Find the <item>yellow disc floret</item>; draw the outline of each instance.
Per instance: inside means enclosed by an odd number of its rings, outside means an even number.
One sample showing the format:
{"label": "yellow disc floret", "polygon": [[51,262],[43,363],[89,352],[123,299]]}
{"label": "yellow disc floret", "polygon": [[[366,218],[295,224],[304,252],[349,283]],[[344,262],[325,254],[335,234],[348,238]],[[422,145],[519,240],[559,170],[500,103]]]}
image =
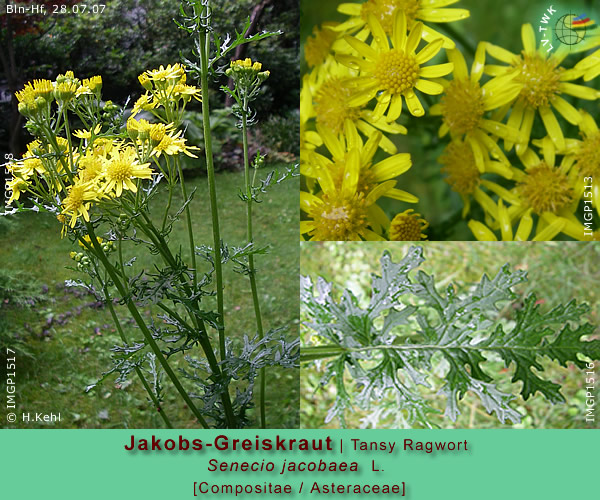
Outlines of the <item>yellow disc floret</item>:
{"label": "yellow disc floret", "polygon": [[596,131],[595,133],[585,136],[577,152],[575,153],[576,165],[582,177],[600,178],[600,131]]}
{"label": "yellow disc floret", "polygon": [[427,221],[421,218],[420,213],[412,213],[413,209],[409,209],[395,216],[391,223],[390,230],[390,241],[418,241],[426,239],[427,237],[423,232],[429,225]]}
{"label": "yellow disc floret", "polygon": [[152,170],[148,167],[149,163],[139,164],[134,148],[128,148],[119,151],[106,162],[104,176],[107,182],[103,188],[104,192],[114,191],[117,197],[120,197],[124,189],[137,193],[137,187],[133,180],[136,179],[151,179],[152,175]]}
{"label": "yellow disc floret", "polygon": [[360,107],[352,107],[348,105],[348,100],[352,97],[353,93],[351,89],[346,85],[342,79],[333,77],[323,83],[316,94],[314,101],[314,106],[317,116],[317,123],[326,127],[336,134],[339,134],[343,129],[345,120],[356,121],[360,116]]}
{"label": "yellow disc floret", "polygon": [[560,92],[560,79],[563,69],[558,66],[557,62],[551,58],[545,59],[538,54],[530,55],[523,53],[519,63],[515,66],[520,72],[514,80],[524,85],[520,95],[530,107],[536,108],[548,106]]}
{"label": "yellow disc floret", "polygon": [[375,75],[380,84],[380,88],[388,90],[392,94],[401,94],[406,91],[413,88],[418,79],[419,73],[419,65],[414,56],[407,55],[403,50],[393,49],[381,54],[376,64]]}
{"label": "yellow disc floret", "polygon": [[543,162],[527,170],[525,179],[517,185],[517,190],[520,195],[539,216],[545,212],[550,212],[557,213],[566,206],[573,201],[573,190],[569,183],[567,176],[563,173],[558,168],[550,166]]}
{"label": "yellow disc floret", "polygon": [[455,192],[465,196],[473,193],[480,186],[480,172],[476,165],[474,155],[472,149],[466,142],[458,141],[451,141],[445,149],[439,160],[444,166],[441,171],[449,176],[444,179]]}
{"label": "yellow disc floret", "polygon": [[314,239],[321,241],[341,241],[354,240],[358,239],[356,235],[361,233],[367,226],[367,211],[364,197],[358,194],[350,199],[330,199],[325,194],[322,199],[323,203],[313,208],[311,215],[315,222]]}
{"label": "yellow disc floret", "polygon": [[445,95],[441,99],[442,116],[444,121],[453,135],[462,135],[478,127],[485,111],[483,96],[481,88],[478,82],[474,82],[468,79],[452,80],[445,91]]}

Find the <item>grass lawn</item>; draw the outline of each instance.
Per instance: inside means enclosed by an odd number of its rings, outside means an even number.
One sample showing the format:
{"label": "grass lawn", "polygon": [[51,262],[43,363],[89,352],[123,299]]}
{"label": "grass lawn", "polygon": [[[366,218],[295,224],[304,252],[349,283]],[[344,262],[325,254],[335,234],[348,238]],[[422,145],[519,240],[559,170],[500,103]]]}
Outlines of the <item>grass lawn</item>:
{"label": "grass lawn", "polygon": [[[91,296],[80,289],[65,289],[64,280],[86,277],[66,268],[73,265],[68,252],[77,249],[67,239],[60,239],[60,225],[49,215],[28,213],[14,216],[0,222],[0,270],[21,270],[36,279],[45,292],[46,300],[30,309],[14,308],[9,302],[0,305],[0,314],[12,333],[25,342],[25,349],[32,355],[18,354],[17,359],[17,412],[61,412],[61,422],[55,426],[65,428],[150,428],[163,426],[162,420],[148,404],[146,393],[134,373],[126,384],[115,384],[115,374],[86,394],[84,388],[112,367],[110,347],[121,343],[108,311]],[[257,276],[265,329],[285,327],[290,339],[298,336],[298,184],[295,178],[273,187],[254,208],[254,234],[258,246],[270,245],[269,254],[256,256]],[[267,370],[267,426],[277,428],[298,427],[298,370]],[[235,342],[245,334],[255,335],[255,327],[249,281],[228,264],[224,271],[226,332]],[[245,240],[245,205],[238,197],[238,190],[243,184],[243,173],[222,173],[217,176],[217,189],[220,202],[221,236],[229,246],[242,246]],[[211,221],[206,178],[190,179],[187,190],[197,189],[191,206],[196,244],[212,245]],[[200,427],[164,376],[165,400],[163,405],[174,425],[181,428]],[[134,254],[136,248],[129,248],[124,258],[138,257],[131,274],[151,267],[155,256]],[[181,219],[171,234],[171,247],[187,248],[186,227]],[[141,337],[124,306],[116,306],[131,339]],[[205,310],[217,309],[210,297],[203,306]],[[49,425],[18,423],[14,426],[29,428]],[[159,197],[152,202],[161,208],[167,199]],[[179,357],[174,366],[188,366]],[[182,204],[179,197],[172,205]],[[267,168],[258,177],[266,177]],[[144,312],[149,316],[154,312],[148,309]],[[196,349],[191,355],[201,355]]]}

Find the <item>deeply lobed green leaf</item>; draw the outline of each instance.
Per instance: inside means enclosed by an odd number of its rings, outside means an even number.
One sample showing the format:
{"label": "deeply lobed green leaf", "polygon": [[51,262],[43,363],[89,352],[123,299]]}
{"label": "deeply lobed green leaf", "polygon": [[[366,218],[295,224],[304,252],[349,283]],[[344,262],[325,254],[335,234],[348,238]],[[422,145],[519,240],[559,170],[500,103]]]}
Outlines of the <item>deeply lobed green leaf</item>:
{"label": "deeply lobed green leaf", "polygon": [[[469,391],[477,395],[488,413],[494,413],[501,422],[519,422],[522,416],[510,405],[518,392],[526,399],[539,392],[552,403],[564,402],[559,385],[547,379],[540,361],[544,356],[566,367],[569,362],[584,368],[584,357],[594,360],[600,359],[600,340],[585,341],[584,337],[594,332],[594,326],[581,320],[590,308],[574,301],[556,307],[548,313],[542,313],[534,293],[525,298],[522,309],[516,311],[515,325],[506,331],[498,316],[501,306],[517,300],[512,288],[527,279],[524,271],[511,272],[507,264],[491,279],[486,274],[469,293],[459,295],[452,284],[442,294],[436,287],[434,277],[419,270],[414,278],[409,275],[425,261],[421,247],[412,247],[400,262],[395,264],[387,251],[381,257],[381,276],[373,275],[370,301],[366,308],[361,307],[359,299],[346,289],[338,301],[332,295],[333,285],[320,278],[314,286],[310,278],[303,277],[301,283],[303,308],[309,320],[304,324],[319,337],[318,345],[301,347],[301,361],[308,362],[334,358],[326,364],[322,385],[334,379],[338,398],[326,417],[328,421],[337,416],[344,425],[344,413],[355,405],[364,410],[383,398],[393,397],[409,423],[419,422],[429,427],[428,414],[435,411],[422,396],[418,386],[430,387],[428,376],[435,367],[445,364],[445,383],[439,390],[447,399],[444,415],[455,421],[460,412],[457,402]],[[521,382],[520,388],[508,394],[499,390],[494,376],[485,367],[492,352],[501,358],[507,368],[514,367],[512,383]],[[378,411],[376,407],[365,421],[372,425],[378,421]],[[347,388],[344,379],[346,371],[354,381],[356,391]]]}

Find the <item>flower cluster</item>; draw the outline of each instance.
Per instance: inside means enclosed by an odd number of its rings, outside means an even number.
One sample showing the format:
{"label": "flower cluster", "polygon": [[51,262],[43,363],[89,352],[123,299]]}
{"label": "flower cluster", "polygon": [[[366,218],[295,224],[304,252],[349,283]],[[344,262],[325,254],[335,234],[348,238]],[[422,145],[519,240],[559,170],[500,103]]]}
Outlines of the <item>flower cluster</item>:
{"label": "flower cluster", "polygon": [[133,118],[142,111],[147,111],[153,114],[160,120],[162,116],[157,112],[158,108],[163,108],[168,122],[180,123],[182,114],[186,104],[193,98],[200,101],[200,89],[186,84],[186,74],[185,69],[180,63],[165,67],[161,65],[159,69],[149,70],[138,76],[139,82],[146,91],[136,102],[133,108],[132,114]]}
{"label": "flower cluster", "polygon": [[[305,58],[309,71],[303,76],[301,91],[301,172],[303,176],[301,236],[303,240],[375,240],[426,239],[427,218],[397,203],[419,204],[419,198],[401,189],[399,176],[412,167],[410,153],[398,153],[398,134],[405,135],[424,118],[439,121],[439,137],[446,141],[439,158],[441,178],[462,198],[462,214],[476,239],[525,239],[550,240],[561,234],[576,239],[584,239],[583,200],[589,198],[598,211],[600,204],[600,189],[586,187],[586,180],[600,175],[598,126],[592,116],[575,106],[572,98],[593,101],[600,97],[600,91],[585,84],[599,75],[600,50],[594,51],[570,69],[562,66],[570,51],[561,46],[552,53],[537,47],[533,28],[526,23],[522,28],[523,51],[517,55],[492,43],[479,42],[470,65],[451,37],[439,33],[437,23],[448,23],[468,18],[469,10],[446,7],[459,0],[370,0],[339,4],[338,11],[349,18],[341,23],[326,23],[315,29],[305,44]],[[564,136],[562,122],[579,127],[580,139]],[[590,36],[576,50],[589,50],[600,44],[600,36]]]}
{"label": "flower cluster", "polygon": [[[171,156],[182,153],[192,157],[195,147],[186,145],[186,141],[176,129],[179,122],[172,122],[180,116],[189,98],[198,96],[200,90],[185,84],[185,69],[178,64],[140,74],[140,81],[148,91],[142,98],[152,103],[150,109],[161,122],[151,123],[144,119],[135,120],[134,116],[144,108],[137,104],[127,122],[127,137],[99,120],[102,80],[99,75],[80,81],[70,71],[57,77],[56,81],[38,80],[28,83],[17,94],[20,112],[28,118],[28,128],[35,133],[36,139],[29,144],[23,157],[8,164],[11,177],[6,184],[11,194],[8,203],[14,204],[27,192],[33,202],[55,213],[64,226],[63,233],[69,228],[74,228],[80,218],[89,223],[92,209],[111,207],[123,197],[136,194],[144,180],[151,180],[158,172],[151,167],[152,162],[160,173],[166,176],[170,173],[161,166],[159,158],[162,154]],[[85,128],[70,132],[69,115],[76,115]]]}
{"label": "flower cluster", "polygon": [[241,118],[241,114],[247,114],[246,118],[253,122],[249,107],[249,103],[258,98],[262,83],[271,75],[269,70],[262,71],[262,64],[256,61],[254,62],[249,58],[242,60],[235,60],[231,61],[230,66],[224,73],[233,80],[233,88],[223,86],[222,90],[231,96],[235,100],[236,104],[233,110],[235,115]]}

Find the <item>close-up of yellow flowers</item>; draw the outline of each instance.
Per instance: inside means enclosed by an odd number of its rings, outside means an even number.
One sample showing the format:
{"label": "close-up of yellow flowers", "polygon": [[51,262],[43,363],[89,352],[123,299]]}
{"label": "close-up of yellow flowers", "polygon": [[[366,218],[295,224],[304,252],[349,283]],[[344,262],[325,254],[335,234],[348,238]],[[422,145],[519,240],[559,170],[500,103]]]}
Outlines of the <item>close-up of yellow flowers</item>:
{"label": "close-up of yellow flowers", "polygon": [[[598,184],[600,135],[596,119],[599,99],[600,36],[593,20],[580,32],[574,46],[561,41],[557,33],[552,48],[528,17],[504,26],[505,35],[484,35],[491,15],[477,2],[466,0],[370,0],[338,3],[326,8],[314,0],[304,0],[311,21],[324,11],[319,23],[304,28],[304,59],[301,83],[300,127],[302,191],[300,232],[302,240],[404,240],[441,239],[515,240],[594,239],[596,223],[600,220],[600,189]],[[594,206],[592,222],[589,207]],[[565,17],[569,24],[575,16]]]}

